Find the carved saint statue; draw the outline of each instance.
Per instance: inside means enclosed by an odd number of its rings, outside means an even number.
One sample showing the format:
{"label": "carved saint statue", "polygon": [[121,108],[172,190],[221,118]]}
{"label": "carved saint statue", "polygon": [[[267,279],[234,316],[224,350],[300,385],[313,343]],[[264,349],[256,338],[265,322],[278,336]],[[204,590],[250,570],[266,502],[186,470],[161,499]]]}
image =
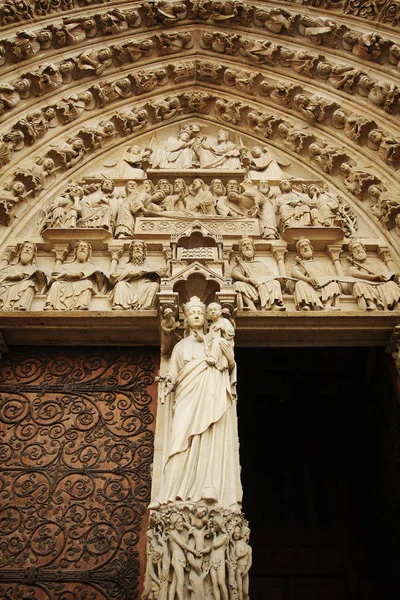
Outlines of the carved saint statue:
{"label": "carved saint statue", "polygon": [[102,291],[105,286],[106,280],[105,276],[96,266],[91,263],[92,248],[90,244],[84,241],[79,241],[75,244],[74,251],[74,260],[60,265],[56,269],[51,275],[52,282],[45,306],[43,310],[88,310],[91,297],[94,293]]}
{"label": "carved saint statue", "polygon": [[295,304],[297,309],[306,311],[327,309],[334,310],[340,310],[339,303],[339,297],[341,293],[335,274],[330,271],[329,267],[326,263],[313,259],[314,251],[310,241],[306,237],[301,237],[296,244],[296,249],[299,253],[295,264],[292,269],[292,277],[298,279],[295,285],[294,296]]}
{"label": "carved saint statue", "polygon": [[349,269],[349,275],[359,280],[352,287],[352,292],[357,301],[358,308],[361,310],[393,310],[398,308],[400,300],[400,288],[394,279],[397,279],[396,274],[391,272],[376,260],[368,258],[364,245],[358,240],[351,240],[349,243],[350,259],[351,265]]}
{"label": "carved saint statue", "polygon": [[34,243],[26,241],[22,243],[17,256],[17,262],[0,269],[0,310],[5,311],[15,311],[20,310],[25,311],[30,308],[35,292],[40,293],[46,285],[47,278],[45,274],[35,266],[36,256],[37,251]]}
{"label": "carved saint statue", "polygon": [[237,265],[233,267],[231,276],[235,283],[235,289],[238,293],[238,301],[239,309],[257,310],[256,304],[259,303],[261,310],[285,310],[283,304],[281,287],[279,281],[263,261],[255,260],[255,247],[252,239],[245,236],[239,241],[239,256],[237,260]]}
{"label": "carved saint statue", "polygon": [[198,144],[196,151],[200,160],[200,166],[203,168],[231,170],[236,170],[241,169],[241,153],[235,143],[229,140],[227,131],[220,130],[217,137],[217,141],[213,143],[207,143],[206,138],[201,139]]}
{"label": "carved saint statue", "polygon": [[206,306],[196,297],[192,297],[184,306],[185,320],[184,324],[185,336],[173,349],[168,369],[170,377],[165,387],[175,395],[168,436],[166,457],[163,467],[159,493],[150,504],[149,509],[158,508],[161,504],[180,500],[194,502],[205,501],[230,510],[238,510],[242,497],[240,478],[236,408],[235,373],[232,345],[232,331],[219,321],[218,313],[212,319],[215,330],[210,336],[206,332]]}
{"label": "carved saint statue", "polygon": [[150,310],[155,308],[155,299],[160,286],[160,278],[166,274],[166,268],[158,268],[151,265],[146,261],[147,251],[146,243],[140,240],[134,240],[130,245],[128,262],[110,275],[110,282],[114,287],[111,293],[112,307],[113,310]]}

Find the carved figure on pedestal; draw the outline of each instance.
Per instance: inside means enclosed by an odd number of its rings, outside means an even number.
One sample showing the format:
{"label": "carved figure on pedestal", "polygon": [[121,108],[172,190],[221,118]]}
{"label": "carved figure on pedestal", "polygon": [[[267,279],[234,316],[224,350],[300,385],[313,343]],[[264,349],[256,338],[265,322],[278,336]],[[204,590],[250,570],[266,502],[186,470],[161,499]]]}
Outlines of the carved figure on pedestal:
{"label": "carved figure on pedestal", "polygon": [[310,199],[311,217],[313,227],[314,226],[321,226],[330,227],[334,225],[334,221],[340,206],[340,201],[339,197],[330,195],[323,191],[315,184],[311,184],[308,188],[308,195]]}
{"label": "carved figure on pedestal", "polygon": [[206,139],[205,137],[200,140],[197,148],[197,152],[200,160],[200,167],[203,168],[231,170],[237,170],[241,168],[241,162],[240,158],[241,154],[236,144],[229,140],[227,131],[219,130],[217,138],[217,142],[212,144],[206,143]]}
{"label": "carved figure on pedestal", "polygon": [[276,199],[276,210],[279,215],[282,232],[288,227],[302,227],[311,225],[311,212],[309,203],[303,195],[293,189],[292,184],[288,178],[279,182],[280,193]]}
{"label": "carved figure on pedestal", "polygon": [[80,185],[71,184],[67,189],[53,200],[49,208],[45,213],[42,223],[42,229],[46,229],[47,227],[60,228],[74,228],[77,226],[77,222],[81,209],[81,201],[84,195],[84,190]]}
{"label": "carved figure on pedestal", "polygon": [[184,600],[184,585],[185,567],[187,563],[185,551],[192,554],[197,558],[201,558],[201,553],[186,543],[186,537],[184,534],[184,524],[183,517],[178,513],[172,515],[170,519],[171,527],[168,538],[169,542],[169,547],[171,555],[171,565],[173,569],[173,574],[168,597],[172,599]]}
{"label": "carved figure on pedestal", "polygon": [[224,520],[221,515],[215,515],[212,521],[212,529],[213,537],[209,546],[205,548],[204,553],[210,552],[210,573],[214,598],[219,598],[223,600],[229,600],[228,588],[226,584],[226,569],[227,553],[229,542],[229,536],[226,530]]}
{"label": "carved figure on pedestal", "polygon": [[64,263],[60,265],[52,272],[51,277],[52,282],[43,311],[44,310],[88,310],[91,296],[97,292],[103,291],[107,281],[105,275],[96,266],[91,263],[92,246],[86,241],[79,241],[75,244],[74,251],[74,257],[73,261]]}
{"label": "carved figure on pedestal", "polygon": [[110,202],[114,197],[115,184],[113,180],[109,179],[105,179],[98,188],[91,191],[91,187],[81,200],[81,217],[79,223],[81,227],[96,228],[102,228],[112,232],[113,225],[112,220],[113,220],[112,209]]}
{"label": "carved figure on pedestal", "polygon": [[195,141],[190,132],[187,128],[182,128],[177,137],[169,136],[164,148],[154,150],[154,155],[152,159],[152,168],[171,169],[177,169],[181,170],[193,167],[196,158],[193,149],[193,145]]}
{"label": "carved figure on pedestal", "polygon": [[340,310],[339,303],[339,298],[341,291],[337,282],[336,277],[326,263],[313,259],[314,251],[309,239],[301,237],[296,244],[296,249],[300,255],[296,257],[296,262],[292,269],[291,276],[299,281],[295,282],[294,293],[294,299],[297,310],[305,310],[303,311],[330,309],[331,310]]}
{"label": "carved figure on pedestal", "polygon": [[236,568],[235,572],[236,576],[236,584],[238,595],[238,600],[249,600],[249,573],[252,563],[252,547],[248,544],[250,531],[248,527],[244,525],[236,525],[232,534],[233,542],[232,540],[230,550],[232,555],[232,559],[236,562]]}
{"label": "carved figure on pedestal", "polygon": [[349,271],[349,275],[360,280],[352,285],[352,291],[353,295],[357,300],[357,305],[360,310],[394,310],[399,307],[400,297],[400,288],[398,284],[398,275],[388,270],[381,261],[368,258],[365,248],[361,241],[356,239],[349,242],[349,249],[350,255],[348,259],[351,264]]}
{"label": "carved figure on pedestal", "polygon": [[260,305],[260,309],[264,311],[271,310],[286,310],[283,304],[281,285],[275,274],[271,271],[265,263],[255,259],[255,246],[252,239],[245,236],[239,241],[239,255],[237,259],[237,264],[232,268],[231,276],[235,283],[234,284],[235,289],[238,293],[238,308],[241,310],[248,310],[257,311],[256,303]]}
{"label": "carved figure on pedestal", "polygon": [[173,349],[168,369],[171,379],[170,383],[166,385],[168,391],[175,391],[175,400],[168,436],[166,457],[163,467],[159,492],[148,508],[153,509],[164,503],[180,500],[195,502],[203,501],[216,504],[227,509],[236,510],[240,504],[242,496],[238,450],[237,422],[234,383],[234,368],[231,373],[228,368],[219,369],[207,362],[206,322],[205,305],[195,296],[184,306],[185,318],[185,336]]}
{"label": "carved figure on pedestal", "polygon": [[165,276],[167,272],[165,268],[157,268],[149,264],[146,259],[147,255],[147,247],[146,243],[140,240],[135,240],[130,244],[128,262],[110,275],[110,282],[114,286],[110,296],[113,310],[151,310],[155,308],[155,299],[160,286],[160,277]]}
{"label": "carved figure on pedestal", "polygon": [[29,310],[35,294],[42,292],[47,282],[47,276],[35,266],[37,250],[35,244],[28,241],[22,243],[17,255],[17,262],[6,266],[0,269],[0,311],[6,311]]}

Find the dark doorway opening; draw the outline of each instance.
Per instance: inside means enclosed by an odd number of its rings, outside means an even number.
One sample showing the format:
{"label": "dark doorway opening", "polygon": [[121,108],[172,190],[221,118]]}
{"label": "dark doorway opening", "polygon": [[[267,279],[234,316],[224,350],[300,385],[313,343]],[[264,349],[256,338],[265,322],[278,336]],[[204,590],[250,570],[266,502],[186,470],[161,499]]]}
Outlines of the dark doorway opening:
{"label": "dark doorway opening", "polygon": [[394,549],[391,540],[390,503],[394,501],[391,479],[394,475],[389,438],[392,434],[397,413],[394,389],[388,373],[389,357],[380,349],[356,348],[237,348],[239,433],[244,494],[243,509],[250,523],[253,564],[251,575],[251,599],[256,600],[379,600],[393,598]]}

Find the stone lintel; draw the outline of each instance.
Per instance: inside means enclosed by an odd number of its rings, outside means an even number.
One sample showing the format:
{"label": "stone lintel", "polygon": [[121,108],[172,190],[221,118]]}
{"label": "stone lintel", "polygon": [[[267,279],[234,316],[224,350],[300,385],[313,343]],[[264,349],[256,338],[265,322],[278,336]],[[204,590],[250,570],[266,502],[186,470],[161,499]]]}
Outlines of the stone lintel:
{"label": "stone lintel", "polygon": [[[341,311],[337,313],[319,312],[304,313],[295,311],[282,313],[261,312],[253,313],[241,311],[236,314],[236,345],[241,347],[252,346],[266,347],[293,346],[387,346],[394,328],[400,322],[400,311],[376,312],[359,315],[349,311]],[[6,345],[75,345],[82,346],[99,345],[160,346],[159,317],[157,310],[146,311],[73,311],[66,313],[51,311],[42,314],[35,311],[0,313],[0,329]]]}

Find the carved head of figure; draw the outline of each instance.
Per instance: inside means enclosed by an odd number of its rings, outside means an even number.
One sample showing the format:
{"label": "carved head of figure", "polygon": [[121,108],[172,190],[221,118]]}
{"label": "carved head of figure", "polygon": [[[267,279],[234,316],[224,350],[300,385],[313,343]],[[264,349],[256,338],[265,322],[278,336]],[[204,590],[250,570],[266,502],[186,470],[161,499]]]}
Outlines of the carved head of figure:
{"label": "carved head of figure", "polygon": [[130,245],[129,250],[129,262],[130,262],[136,265],[142,265],[146,259],[147,253],[147,247],[146,243],[142,240],[133,240]]}
{"label": "carved head of figure", "polygon": [[177,513],[173,513],[170,518],[171,527],[179,531],[182,531],[184,527],[183,517],[179,514]]}
{"label": "carved head of figure", "polygon": [[214,196],[221,196],[225,194],[225,187],[220,179],[213,179],[210,184],[210,191],[212,192]]}
{"label": "carved head of figure", "polygon": [[197,517],[199,518],[203,518],[207,515],[208,511],[208,508],[206,504],[202,502],[195,504],[192,509],[192,513]]}
{"label": "carved head of figure", "polygon": [[195,179],[194,179],[191,186],[191,190],[195,192],[197,192],[201,189],[205,190],[206,189],[207,189],[206,185],[202,179],[198,178],[197,178]]}
{"label": "carved head of figure", "polygon": [[104,179],[101,184],[101,191],[106,194],[110,194],[114,191],[115,187],[115,184],[113,180],[109,179]]}
{"label": "carved head of figure", "polygon": [[191,136],[190,132],[186,129],[182,129],[179,133],[178,135],[178,139],[183,140],[181,141],[187,142],[190,140]]}
{"label": "carved head of figure", "polygon": [[157,183],[155,187],[155,190],[164,192],[166,196],[171,194],[173,189],[171,184],[170,184],[168,180],[164,179],[160,179]]}
{"label": "carved head of figure", "polygon": [[26,192],[26,188],[23,182],[19,181],[15,181],[11,187],[11,189],[13,193],[16,197],[21,197]]}
{"label": "carved head of figure", "polygon": [[350,241],[348,246],[351,257],[356,260],[356,261],[361,262],[365,261],[367,257],[367,254],[364,246],[359,240],[355,239],[354,239]]}
{"label": "carved head of figure", "polygon": [[43,170],[47,172],[45,173],[51,173],[55,168],[55,164],[52,158],[48,158],[48,157],[43,160]]}
{"label": "carved head of figure", "polygon": [[36,245],[32,242],[28,241],[24,241],[21,245],[18,254],[19,262],[24,265],[31,264],[35,262],[37,253],[37,249]]}
{"label": "carved head of figure", "polygon": [[372,129],[368,134],[368,138],[367,145],[373,149],[377,150],[380,146],[383,138],[383,133],[381,130],[377,129]]}
{"label": "carved head of figure", "polygon": [[228,133],[224,130],[219,130],[218,133],[217,138],[218,142],[226,142],[228,139]]}
{"label": "carved head of figure", "polygon": [[215,515],[212,522],[212,528],[217,532],[225,532],[225,523],[224,519],[222,515]]}
{"label": "carved head of figure", "polygon": [[145,180],[142,185],[141,188],[144,192],[149,194],[153,192],[154,188],[153,183],[149,180]]}
{"label": "carved head of figure", "polygon": [[254,146],[251,151],[251,155],[255,158],[259,158],[263,153],[263,149],[259,146]]}
{"label": "carved head of figure", "polygon": [[332,114],[332,124],[334,127],[339,129],[344,127],[346,125],[347,121],[347,116],[346,112],[342,109],[336,109]]}
{"label": "carved head of figure", "polygon": [[182,178],[178,178],[174,180],[173,188],[174,194],[178,194],[182,196],[188,194],[188,191],[187,186],[185,182]]}
{"label": "carved head of figure", "polygon": [[92,248],[90,244],[86,241],[80,240],[75,244],[74,249],[74,259],[81,263],[90,261],[92,254]]}
{"label": "carved head of figure", "polygon": [[307,192],[309,197],[312,198],[315,196],[319,196],[321,192],[319,187],[315,184],[312,184],[308,186]]}
{"label": "carved head of figure", "polygon": [[72,142],[71,146],[74,151],[79,153],[80,152],[85,151],[85,148],[83,140],[81,138],[77,138]]}
{"label": "carved head of figure", "polygon": [[206,308],[203,302],[197,296],[193,296],[187,303],[183,305],[184,315],[185,315],[184,324],[184,328],[185,336],[190,335],[191,331],[201,331],[205,333],[206,321]]}
{"label": "carved head of figure", "polygon": [[269,195],[270,189],[270,185],[267,180],[260,180],[258,184],[258,188],[259,192],[267,196]]}
{"label": "carved head of figure", "polygon": [[222,315],[222,308],[220,304],[216,302],[211,302],[207,307],[206,311],[207,319],[210,321],[214,322],[218,320]]}
{"label": "carved head of figure", "polygon": [[240,194],[242,190],[241,191],[241,187],[237,180],[229,180],[226,185],[226,191],[228,195],[231,192],[235,192]]}
{"label": "carved head of figure", "polygon": [[255,255],[255,247],[253,239],[247,236],[243,236],[239,242],[239,253],[241,258],[246,261],[252,261]]}
{"label": "carved head of figure", "polygon": [[125,185],[125,190],[127,195],[128,195],[132,193],[136,190],[138,186],[136,181],[132,180],[128,180]]}
{"label": "carved head of figure", "polygon": [[280,181],[279,186],[281,193],[287,193],[292,191],[292,185],[289,179],[284,179]]}
{"label": "carved head of figure", "polygon": [[304,237],[300,237],[297,242],[296,245],[296,249],[302,259],[308,260],[312,259],[314,251],[313,247],[309,239]]}

